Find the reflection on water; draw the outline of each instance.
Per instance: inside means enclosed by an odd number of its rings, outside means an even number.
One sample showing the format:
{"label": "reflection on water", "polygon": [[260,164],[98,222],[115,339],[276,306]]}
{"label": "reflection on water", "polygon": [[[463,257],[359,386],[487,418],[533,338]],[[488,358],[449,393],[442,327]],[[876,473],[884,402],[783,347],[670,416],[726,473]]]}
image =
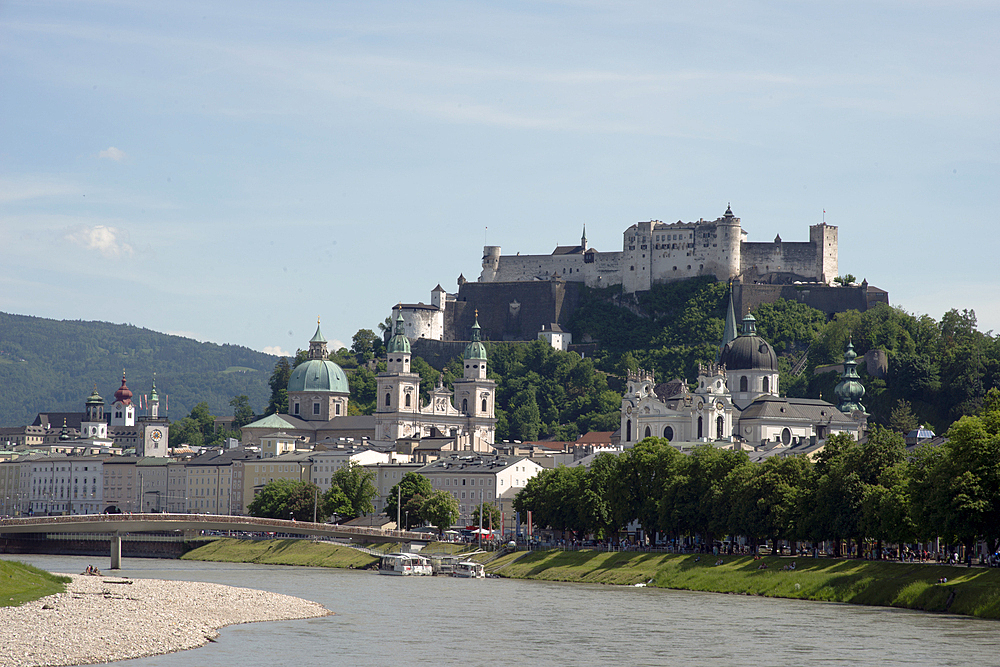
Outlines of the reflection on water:
{"label": "reflection on water", "polygon": [[[270,590],[319,601],[337,614],[326,618],[236,626],[223,630],[218,642],[191,651],[117,663],[128,667],[234,665],[249,667],[355,665],[492,665],[511,662],[529,665],[710,665],[714,667],[765,665],[769,667],[846,665],[851,666],[993,665],[999,663],[1000,623],[887,609],[662,590],[522,581],[378,576],[375,572],[162,560],[125,559],[124,576],[205,581]],[[32,555],[18,558],[52,571],[80,572],[89,564],[106,565],[94,558]]]}

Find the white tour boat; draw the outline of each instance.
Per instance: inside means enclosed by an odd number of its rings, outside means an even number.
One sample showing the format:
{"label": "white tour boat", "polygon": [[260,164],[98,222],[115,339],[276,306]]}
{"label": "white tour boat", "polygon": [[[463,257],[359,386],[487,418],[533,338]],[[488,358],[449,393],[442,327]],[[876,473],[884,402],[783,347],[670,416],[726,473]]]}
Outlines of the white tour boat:
{"label": "white tour boat", "polygon": [[485,566],[481,563],[470,561],[463,561],[456,564],[452,576],[466,578],[485,578]]}
{"label": "white tour boat", "polygon": [[429,559],[418,555],[402,553],[393,553],[382,556],[380,560],[379,569],[379,574],[402,576],[428,576],[432,574],[432,569]]}

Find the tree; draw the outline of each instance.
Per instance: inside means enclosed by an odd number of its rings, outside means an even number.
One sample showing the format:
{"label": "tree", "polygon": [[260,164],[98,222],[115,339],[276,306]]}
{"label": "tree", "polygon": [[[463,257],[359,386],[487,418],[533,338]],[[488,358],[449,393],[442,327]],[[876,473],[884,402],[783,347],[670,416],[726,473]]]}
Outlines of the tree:
{"label": "tree", "polygon": [[287,357],[281,357],[276,363],[269,382],[271,390],[271,397],[266,412],[267,415],[279,413],[283,414],[288,412],[288,403],[287,388],[292,369],[289,361]]}
{"label": "tree", "polygon": [[245,394],[234,397],[229,403],[234,409],[234,418],[233,425],[234,429],[238,430],[243,426],[253,421],[255,417],[253,409],[249,406],[249,397]]}
{"label": "tree", "polygon": [[356,355],[359,361],[368,361],[375,358],[376,354],[381,351],[382,343],[382,339],[378,336],[368,329],[361,329],[352,336],[352,343],[351,352]]}
{"label": "tree", "polygon": [[[387,499],[385,513],[390,518],[394,520],[397,516],[397,507],[404,508],[414,496],[420,496],[424,499],[429,498],[433,492],[432,484],[429,479],[415,472],[406,472],[398,483],[390,489]],[[401,506],[397,506],[397,500],[401,501]]]}
{"label": "tree", "polygon": [[498,507],[487,501],[475,506],[471,516],[472,525],[480,526],[480,508],[482,508],[483,521],[481,525],[485,529],[501,530],[501,513]]}
{"label": "tree", "polygon": [[373,500],[378,497],[378,491],[374,482],[376,473],[351,461],[348,466],[339,469],[332,475],[331,482],[332,486],[339,488],[348,499],[350,510],[346,513],[351,519],[374,512]]}
{"label": "tree", "polygon": [[421,511],[421,518],[437,528],[440,536],[459,519],[458,501],[449,493],[445,491],[436,491],[423,504]]}
{"label": "tree", "polygon": [[352,505],[346,494],[338,487],[334,485],[323,494],[322,499],[323,507],[326,515],[332,517],[338,521],[342,519],[349,519],[354,517]]}
{"label": "tree", "polygon": [[853,285],[856,281],[856,277],[852,274],[847,274],[843,276],[838,276],[834,278],[834,282],[845,286]]}
{"label": "tree", "polygon": [[318,521],[324,521],[327,516],[326,503],[318,503],[318,487],[311,483],[295,480],[282,479],[269,482],[251,502],[247,510],[250,516],[301,521],[312,521],[315,513]]}

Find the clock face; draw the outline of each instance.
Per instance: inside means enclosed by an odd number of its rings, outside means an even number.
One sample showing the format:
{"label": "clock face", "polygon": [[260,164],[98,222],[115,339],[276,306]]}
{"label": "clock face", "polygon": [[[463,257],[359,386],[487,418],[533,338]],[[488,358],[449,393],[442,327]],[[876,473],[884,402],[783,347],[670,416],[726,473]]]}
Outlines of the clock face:
{"label": "clock face", "polygon": [[153,429],[150,434],[151,439],[155,442],[159,442],[162,437],[162,431],[159,429]]}

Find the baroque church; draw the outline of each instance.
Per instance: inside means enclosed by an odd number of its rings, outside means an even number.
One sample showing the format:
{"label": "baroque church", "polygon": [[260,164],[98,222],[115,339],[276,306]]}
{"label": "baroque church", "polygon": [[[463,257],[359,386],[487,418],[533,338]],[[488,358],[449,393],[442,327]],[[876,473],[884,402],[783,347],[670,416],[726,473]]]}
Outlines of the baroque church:
{"label": "baroque church", "polygon": [[737,335],[731,294],[723,338],[716,364],[699,366],[696,390],[690,391],[685,381],[677,380],[657,385],[652,372],[642,370],[628,375],[621,413],[621,443],[628,448],[648,437],[663,437],[674,443],[714,443],[728,447],[755,447],[775,442],[784,445],[821,441],[836,433],[848,433],[858,440],[865,427],[866,416],[860,402],[865,392],[856,370],[856,355],[850,343],[845,354],[843,376],[836,389],[840,402],[838,406],[816,399],[780,397],[778,359],[771,345],[756,333],[756,319],[748,312]]}
{"label": "baroque church", "polygon": [[288,383],[289,414],[273,414],[246,425],[242,428],[243,444],[259,444],[262,437],[277,435],[290,436],[307,443],[345,439],[366,440],[372,445],[393,443],[404,440],[413,442],[428,438],[449,438],[455,449],[482,452],[491,451],[495,435],[495,382],[487,378],[487,354],[481,340],[478,320],[473,324],[471,339],[463,355],[463,377],[453,382],[454,392],[444,387],[440,380],[425,406],[420,399],[420,375],[412,371],[410,342],[405,333],[402,313],[397,311],[393,335],[387,345],[386,370],[378,374],[376,412],[372,415],[348,415],[349,386],[346,374],[338,365],[328,359],[327,343],[318,324],[315,335],[309,342],[308,359],[293,370]]}

